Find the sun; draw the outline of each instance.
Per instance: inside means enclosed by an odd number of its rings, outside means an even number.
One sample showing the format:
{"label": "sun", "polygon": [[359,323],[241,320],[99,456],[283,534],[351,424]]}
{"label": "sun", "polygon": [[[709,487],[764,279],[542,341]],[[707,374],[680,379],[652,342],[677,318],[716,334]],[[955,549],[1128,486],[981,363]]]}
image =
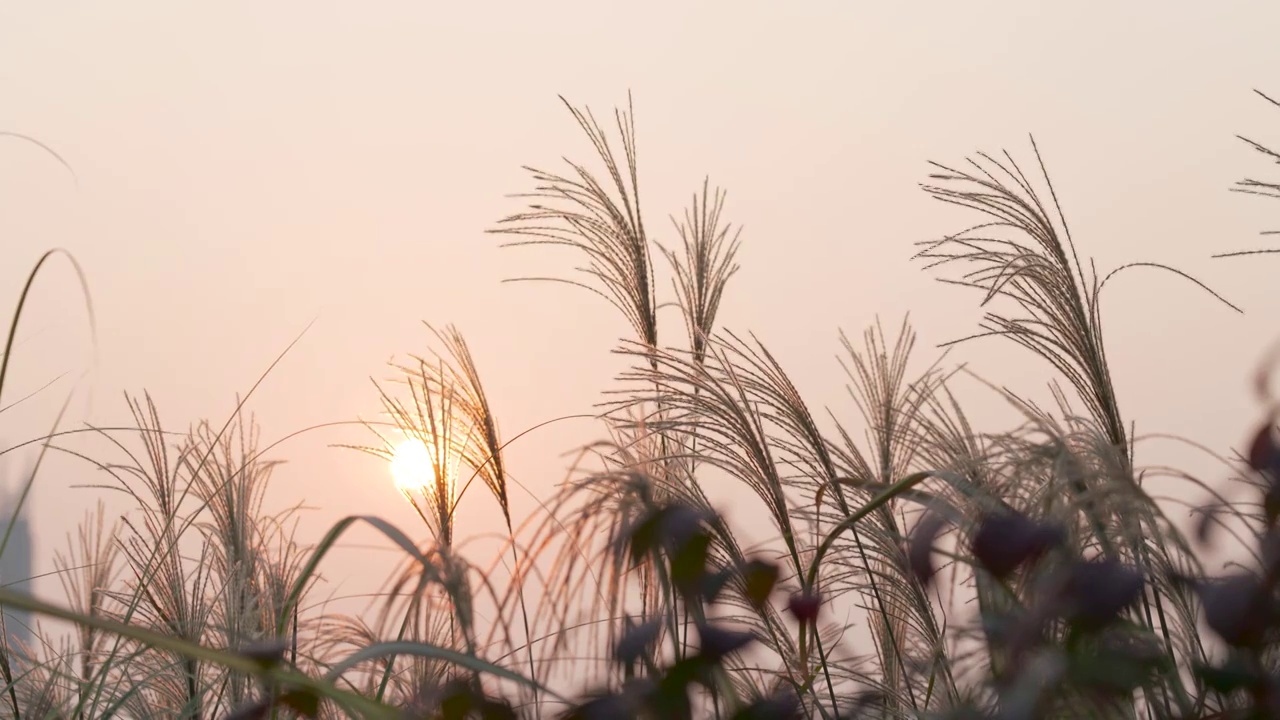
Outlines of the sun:
{"label": "sun", "polygon": [[402,442],[396,447],[391,460],[391,472],[397,488],[403,491],[419,490],[430,485],[434,480],[435,474],[431,454],[421,439],[411,438]]}

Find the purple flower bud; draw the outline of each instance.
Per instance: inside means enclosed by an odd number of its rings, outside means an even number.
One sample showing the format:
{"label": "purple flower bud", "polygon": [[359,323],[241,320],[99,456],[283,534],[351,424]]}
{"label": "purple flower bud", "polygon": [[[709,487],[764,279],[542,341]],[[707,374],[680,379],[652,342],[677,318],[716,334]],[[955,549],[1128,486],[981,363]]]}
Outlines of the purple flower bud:
{"label": "purple flower bud", "polygon": [[821,607],[821,596],[815,592],[805,592],[792,594],[788,602],[788,609],[800,624],[810,624],[816,621]]}
{"label": "purple flower bud", "polygon": [[1014,511],[987,514],[981,521],[972,541],[972,552],[981,565],[996,578],[1004,578],[1022,565],[1039,557],[1056,545],[1065,542],[1066,535],[1061,526],[1034,521],[1022,514]]}

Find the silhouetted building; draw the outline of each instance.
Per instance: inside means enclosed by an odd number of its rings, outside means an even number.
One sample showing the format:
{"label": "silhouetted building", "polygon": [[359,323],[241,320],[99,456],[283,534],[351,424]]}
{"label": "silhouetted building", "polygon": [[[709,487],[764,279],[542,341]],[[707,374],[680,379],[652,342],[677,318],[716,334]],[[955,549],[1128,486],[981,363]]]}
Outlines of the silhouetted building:
{"label": "silhouetted building", "polygon": [[[15,520],[7,543],[0,558],[0,585],[8,589],[31,592],[31,578],[33,574],[33,553],[31,532],[25,511]],[[3,613],[4,626],[11,644],[16,642],[26,646],[32,639],[30,617],[27,612],[4,608]],[[0,525],[0,539],[3,538],[20,496],[16,488],[9,487],[3,465],[0,465]]]}

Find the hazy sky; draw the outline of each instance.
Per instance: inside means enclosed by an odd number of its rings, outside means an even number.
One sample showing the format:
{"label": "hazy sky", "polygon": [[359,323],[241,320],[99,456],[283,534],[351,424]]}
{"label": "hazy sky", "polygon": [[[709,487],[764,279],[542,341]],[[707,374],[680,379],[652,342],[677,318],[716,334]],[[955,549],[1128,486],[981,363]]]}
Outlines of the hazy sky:
{"label": "hazy sky", "polygon": [[[970,220],[920,192],[931,159],[955,164],[974,151],[1007,149],[1030,164],[1029,132],[1037,138],[1080,247],[1103,270],[1137,260],[1161,261],[1194,272],[1248,311],[1238,317],[1170,276],[1138,270],[1108,289],[1105,326],[1122,408],[1143,429],[1188,435],[1224,451],[1253,421],[1247,374],[1279,330],[1274,280],[1280,259],[1210,260],[1212,252],[1266,246],[1258,231],[1280,227],[1280,205],[1226,191],[1236,179],[1280,172],[1234,137],[1238,133],[1280,144],[1280,111],[1251,93],[1254,87],[1280,96],[1279,2],[972,3],[767,2],[523,3],[349,2],[42,2],[0,3],[0,129],[35,136],[65,157],[79,181],[29,144],[0,139],[0,302],[7,313],[31,264],[50,246],[70,248],[88,275],[99,326],[97,360],[66,422],[113,424],[123,417],[122,391],[150,391],[174,430],[200,417],[223,418],[269,363],[315,317],[317,322],[251,401],[268,442],[314,423],[371,416],[379,409],[369,376],[383,377],[387,358],[428,348],[421,320],[458,323],[472,345],[507,436],[551,417],[588,410],[617,369],[607,352],[628,327],[604,302],[564,286],[499,283],[515,275],[567,273],[579,258],[503,249],[484,230],[518,205],[503,195],[532,188],[520,166],[589,158],[589,149],[556,94],[605,114],[634,93],[645,213],[661,239],[705,175],[729,189],[727,216],[744,227],[741,271],[724,304],[725,325],[758,333],[792,373],[813,406],[853,417],[837,358],[839,328],[856,335],[878,316],[894,329],[908,310],[920,332],[920,362],[932,360],[934,344],[970,333],[980,315],[975,296],[938,285],[909,260],[915,242],[960,229]],[[69,372],[49,390],[0,417],[4,445],[45,433],[73,379],[92,363],[82,303],[65,263],[39,281],[2,406]],[[375,513],[414,527],[382,466],[330,443],[368,440],[360,431],[323,431],[282,444],[273,502],[304,499],[318,508],[303,529],[308,540],[344,513]],[[53,459],[34,493],[37,545],[46,553],[100,494],[69,486],[103,479],[82,461]],[[511,448],[516,477],[545,498],[569,461],[561,454],[598,437],[599,428],[579,421],[546,428]],[[985,343],[956,351],[981,373],[1034,395],[1045,386],[1045,369],[1002,343]],[[493,531],[489,502],[480,498],[462,511],[460,525]],[[1155,446],[1147,460],[1188,459]],[[518,516],[532,506],[517,494]]]}

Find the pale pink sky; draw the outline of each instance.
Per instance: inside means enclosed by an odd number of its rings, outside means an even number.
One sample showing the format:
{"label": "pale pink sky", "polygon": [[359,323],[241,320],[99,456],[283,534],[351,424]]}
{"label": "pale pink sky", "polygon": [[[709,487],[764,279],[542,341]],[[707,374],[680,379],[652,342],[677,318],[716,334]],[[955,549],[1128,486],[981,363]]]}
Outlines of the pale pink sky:
{"label": "pale pink sky", "polygon": [[[517,205],[503,195],[531,188],[520,165],[554,166],[562,155],[586,160],[588,149],[556,95],[605,113],[635,93],[645,211],[662,238],[705,174],[729,189],[728,217],[744,226],[742,264],[721,316],[729,328],[756,331],[792,373],[812,405],[853,417],[836,357],[840,327],[855,336],[879,314],[892,329],[910,309],[927,362],[934,344],[969,333],[980,315],[973,296],[939,286],[909,260],[913,242],[962,228],[969,219],[932,202],[918,188],[932,159],[954,163],[973,151],[1007,149],[1030,162],[1029,131],[1037,137],[1081,248],[1105,269],[1136,260],[1164,261],[1195,273],[1249,311],[1239,318],[1175,279],[1138,271],[1108,290],[1107,338],[1123,410],[1145,430],[1186,434],[1224,451],[1252,420],[1246,376],[1279,328],[1274,283],[1280,259],[1210,261],[1213,251],[1264,246],[1258,231],[1280,227],[1280,205],[1226,192],[1237,178],[1278,172],[1233,137],[1239,133],[1280,142],[1280,112],[1252,94],[1253,87],[1280,95],[1280,3],[1259,2],[994,3],[748,2],[545,3],[323,2],[11,2],[0,5],[0,129],[29,134],[57,149],[75,169],[79,185],[45,155],[17,141],[0,141],[0,307],[7,313],[32,262],[51,245],[72,249],[88,273],[99,322],[98,362],[69,422],[119,422],[122,390],[151,390],[172,429],[203,416],[219,418],[312,317],[319,320],[253,400],[267,441],[314,423],[373,415],[379,407],[370,382],[390,356],[426,350],[422,320],[457,323],[470,340],[507,436],[550,417],[588,410],[617,369],[606,353],[627,328],[605,303],[568,287],[499,284],[506,277],[569,271],[578,258],[499,248],[483,230]],[[383,467],[327,443],[367,439],[358,432],[315,433],[282,446],[274,499],[303,499],[320,508],[303,528],[309,540],[340,515],[373,512],[414,527]],[[83,311],[64,264],[41,280],[2,405],[65,373],[89,368]],[[51,462],[34,495],[41,550],[58,542],[96,495],[67,486],[102,478],[66,458]],[[598,436],[595,425],[567,423],[532,435],[510,451],[516,477],[545,497],[563,474],[565,452]],[[1044,387],[1045,369],[1000,343],[960,349],[979,372],[1034,395]],[[43,433],[71,379],[0,419],[4,444]],[[460,526],[493,530],[489,502],[479,497],[462,511]],[[1187,460],[1186,455],[1158,450],[1146,460]],[[517,494],[518,517],[532,504]]]}

